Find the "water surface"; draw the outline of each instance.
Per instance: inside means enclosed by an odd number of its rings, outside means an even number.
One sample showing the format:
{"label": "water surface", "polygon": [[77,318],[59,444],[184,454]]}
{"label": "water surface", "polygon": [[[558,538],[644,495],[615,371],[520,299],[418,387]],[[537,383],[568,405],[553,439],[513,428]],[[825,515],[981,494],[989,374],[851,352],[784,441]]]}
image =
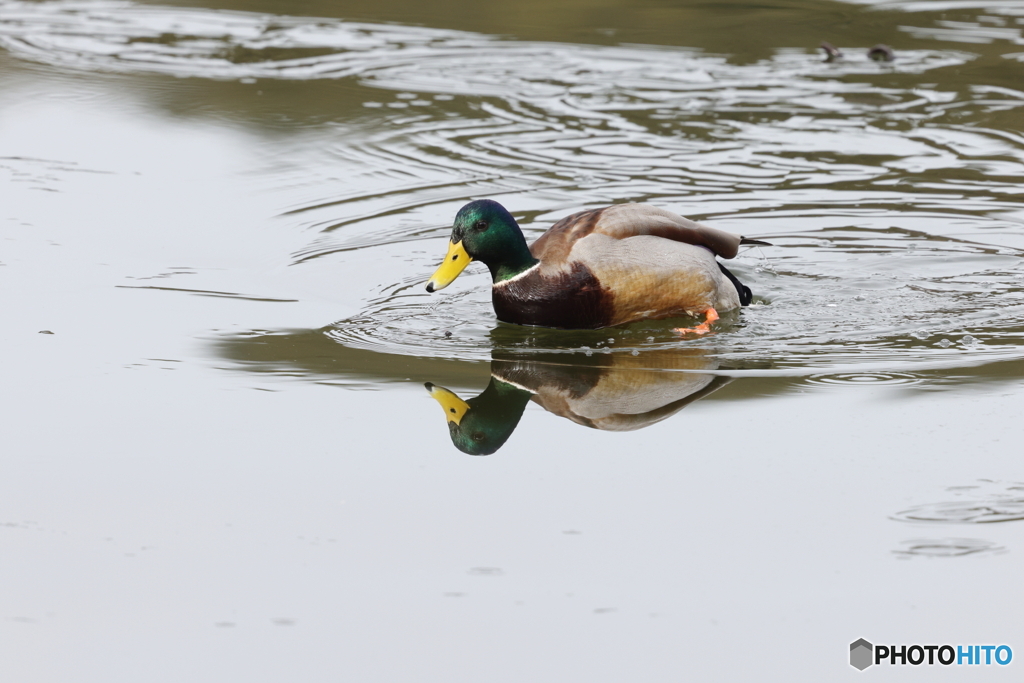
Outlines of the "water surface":
{"label": "water surface", "polygon": [[[0,622],[19,681],[176,679],[333,680],[493,680],[754,678],[781,640],[803,643],[807,681],[844,675],[848,642],[1014,642],[1012,606],[1022,546],[1017,408],[1024,374],[1024,93],[1021,89],[1023,5],[1017,2],[712,4],[502,3],[425,8],[419,4],[39,2],[0,1],[0,275],[3,285],[6,438],[0,536],[8,568]],[[424,292],[459,206],[479,196],[501,200],[533,239],[565,214],[618,202],[646,201],[774,245],[745,251],[729,266],[755,293],[755,305],[726,314],[710,336],[680,339],[681,319],[570,333],[497,324],[480,265],[438,295]],[[501,443],[482,459],[458,449],[424,383],[444,387],[488,415]],[[872,62],[865,51],[880,41],[894,46],[895,61]],[[824,62],[820,40],[839,45],[844,59]]]}

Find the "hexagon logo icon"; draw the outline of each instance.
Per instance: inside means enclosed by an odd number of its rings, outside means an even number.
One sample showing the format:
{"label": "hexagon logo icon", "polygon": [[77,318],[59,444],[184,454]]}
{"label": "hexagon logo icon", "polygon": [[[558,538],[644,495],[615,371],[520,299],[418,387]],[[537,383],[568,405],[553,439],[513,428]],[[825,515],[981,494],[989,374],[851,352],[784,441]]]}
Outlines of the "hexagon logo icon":
{"label": "hexagon logo icon", "polygon": [[873,664],[873,645],[865,639],[861,638],[850,644],[850,665],[862,671]]}

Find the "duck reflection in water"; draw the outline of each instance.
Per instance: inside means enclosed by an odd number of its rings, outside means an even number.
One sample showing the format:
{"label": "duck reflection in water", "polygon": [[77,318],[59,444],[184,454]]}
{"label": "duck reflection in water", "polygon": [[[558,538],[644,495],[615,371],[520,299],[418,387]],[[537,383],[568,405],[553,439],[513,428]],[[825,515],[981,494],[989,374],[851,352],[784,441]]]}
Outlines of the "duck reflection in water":
{"label": "duck reflection in water", "polygon": [[728,383],[731,379],[711,374],[718,365],[701,349],[671,349],[634,356],[627,353],[603,354],[583,358],[567,354],[493,354],[491,365],[491,379],[486,389],[476,397],[464,400],[448,389],[429,383],[425,385],[430,394],[444,409],[452,442],[459,450],[472,455],[489,455],[501,448],[518,425],[526,406],[531,400],[550,412],[591,428],[613,431],[629,431],[643,428],[670,417],[690,403],[704,397]]}

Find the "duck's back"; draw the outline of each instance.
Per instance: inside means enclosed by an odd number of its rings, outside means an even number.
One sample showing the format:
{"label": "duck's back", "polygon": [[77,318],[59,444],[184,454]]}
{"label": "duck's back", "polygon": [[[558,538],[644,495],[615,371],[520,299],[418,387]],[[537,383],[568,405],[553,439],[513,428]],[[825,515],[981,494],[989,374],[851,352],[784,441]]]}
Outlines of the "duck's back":
{"label": "duck's back", "polygon": [[543,262],[554,264],[567,261],[576,244],[588,235],[601,234],[619,240],[646,235],[707,248],[722,258],[730,259],[736,256],[742,240],[741,236],[701,224],[664,209],[650,205],[631,203],[578,212],[558,221],[530,246],[531,253]]}
{"label": "duck's back", "polygon": [[624,204],[574,214],[558,222],[529,248],[541,264],[510,281],[495,284],[492,297],[498,318],[507,322],[565,328],[599,328],[640,320],[699,314],[713,307],[722,312],[741,305],[737,289],[718,267],[716,252],[728,257],[736,255],[741,237],[710,228],[659,208],[641,204]]}

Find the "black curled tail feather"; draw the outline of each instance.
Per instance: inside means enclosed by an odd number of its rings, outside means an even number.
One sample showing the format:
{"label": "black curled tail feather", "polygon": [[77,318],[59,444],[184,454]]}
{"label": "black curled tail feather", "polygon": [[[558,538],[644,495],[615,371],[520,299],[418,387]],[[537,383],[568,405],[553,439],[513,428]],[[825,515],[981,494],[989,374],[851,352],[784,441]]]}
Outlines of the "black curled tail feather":
{"label": "black curled tail feather", "polygon": [[719,267],[722,272],[734,285],[738,293],[741,305],[744,306],[748,306],[752,301],[752,293],[749,287],[742,284],[735,275],[728,270],[721,262],[717,262]]}

